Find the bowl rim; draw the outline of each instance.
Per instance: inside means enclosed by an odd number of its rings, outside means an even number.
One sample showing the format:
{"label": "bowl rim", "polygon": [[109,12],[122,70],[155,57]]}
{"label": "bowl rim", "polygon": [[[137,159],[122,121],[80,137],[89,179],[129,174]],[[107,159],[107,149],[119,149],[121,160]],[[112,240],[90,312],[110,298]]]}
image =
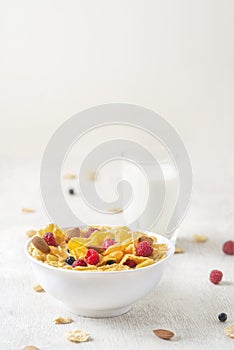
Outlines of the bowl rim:
{"label": "bowl rim", "polygon": [[[46,268],[57,271],[61,271],[78,275],[92,274],[96,275],[101,274],[101,275],[121,273],[132,273],[143,270],[153,268],[165,262],[174,255],[175,249],[175,247],[172,241],[164,236],[161,235],[150,231],[141,230],[142,232],[148,234],[146,235],[154,236],[159,239],[159,244],[160,243],[166,243],[169,249],[168,248],[167,256],[162,260],[156,262],[150,265],[136,269],[127,270],[111,271],[98,271],[94,270],[84,271],[66,269],[59,267],[55,267],[44,263],[34,258],[29,254],[28,249],[29,243],[32,241],[33,237],[29,238],[24,245],[24,252],[26,256],[30,259],[30,261]],[[160,241],[161,239],[163,241],[161,242]]]}

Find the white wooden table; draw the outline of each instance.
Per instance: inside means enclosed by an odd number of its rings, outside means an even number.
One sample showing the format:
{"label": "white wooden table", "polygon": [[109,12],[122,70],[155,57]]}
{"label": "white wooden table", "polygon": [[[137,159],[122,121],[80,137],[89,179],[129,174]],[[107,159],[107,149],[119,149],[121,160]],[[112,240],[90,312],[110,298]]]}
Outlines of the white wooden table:
{"label": "white wooden table", "polygon": [[[228,186],[223,190],[222,195],[216,196],[209,188],[206,194],[202,188],[197,195],[196,188],[190,212],[181,228],[178,244],[185,250],[184,254],[175,255],[166,270],[160,285],[148,296],[142,300],[128,313],[120,317],[105,319],[96,319],[82,318],[67,312],[63,305],[45,293],[37,293],[32,290],[32,285],[35,281],[23,251],[23,246],[26,240],[25,230],[46,225],[48,220],[41,205],[39,191],[39,172],[37,167],[2,161],[0,171],[0,211],[1,215],[0,226],[1,233],[0,254],[0,270],[1,322],[0,350],[22,349],[26,345],[32,344],[42,350],[103,349],[147,350],[160,349],[233,349],[234,340],[226,337],[223,332],[224,327],[234,323],[234,256],[223,255],[221,248],[224,241],[233,238],[232,213],[233,203],[233,193]],[[86,343],[74,344],[66,340],[64,335],[67,331],[76,328],[82,329],[91,334],[92,341]],[[222,284],[217,287],[209,282],[209,271],[214,268],[223,270],[224,278]],[[158,338],[151,331],[156,328],[171,329],[176,335],[172,341],[165,341]],[[55,325],[52,320],[57,316],[72,317],[75,322],[67,325]],[[193,243],[192,234],[196,232],[206,234],[210,239],[204,244]],[[217,317],[220,312],[228,313],[228,320],[224,323],[218,322]],[[35,214],[24,214],[20,211],[23,206],[35,208]]]}

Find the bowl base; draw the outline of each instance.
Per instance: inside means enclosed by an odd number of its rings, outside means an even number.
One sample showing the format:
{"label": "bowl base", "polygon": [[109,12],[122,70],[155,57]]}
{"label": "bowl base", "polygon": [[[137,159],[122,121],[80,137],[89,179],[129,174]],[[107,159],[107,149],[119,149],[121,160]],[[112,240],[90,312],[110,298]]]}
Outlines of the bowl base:
{"label": "bowl base", "polygon": [[124,307],[112,309],[96,310],[85,309],[79,308],[71,308],[70,306],[69,310],[73,313],[79,316],[91,318],[105,318],[114,317],[122,315],[126,313],[132,309],[133,305],[132,305]]}

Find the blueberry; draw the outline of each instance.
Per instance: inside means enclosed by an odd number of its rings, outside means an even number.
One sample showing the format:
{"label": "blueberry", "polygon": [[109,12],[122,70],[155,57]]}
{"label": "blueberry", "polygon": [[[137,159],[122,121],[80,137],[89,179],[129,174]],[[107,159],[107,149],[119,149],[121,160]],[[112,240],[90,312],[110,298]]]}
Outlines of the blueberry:
{"label": "blueberry", "polygon": [[67,248],[67,253],[70,254],[70,250],[68,249]]}
{"label": "blueberry", "polygon": [[69,189],[69,194],[74,195],[75,193],[74,189],[70,188],[72,189]]}
{"label": "blueberry", "polygon": [[227,319],[227,314],[226,313],[222,313],[218,315],[218,319],[222,322],[225,322]]}
{"label": "blueberry", "polygon": [[115,263],[115,261],[113,260],[108,260],[107,262],[106,260],[106,265],[111,265]]}
{"label": "blueberry", "polygon": [[68,265],[72,265],[73,263],[76,259],[74,257],[70,256],[68,257],[67,257],[65,261]]}

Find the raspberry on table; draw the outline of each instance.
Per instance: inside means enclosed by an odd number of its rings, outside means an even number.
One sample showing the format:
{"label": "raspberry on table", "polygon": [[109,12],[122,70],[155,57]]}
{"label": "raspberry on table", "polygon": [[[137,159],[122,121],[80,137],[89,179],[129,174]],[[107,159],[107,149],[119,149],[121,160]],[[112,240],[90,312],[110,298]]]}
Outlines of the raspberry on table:
{"label": "raspberry on table", "polygon": [[234,241],[228,240],[230,241],[227,241],[224,243],[222,248],[224,253],[228,255],[234,255]]}
{"label": "raspberry on table", "polygon": [[105,249],[106,249],[111,246],[115,244],[115,240],[113,239],[108,238],[104,240],[102,247]]}
{"label": "raspberry on table", "polygon": [[139,243],[136,249],[136,254],[139,256],[148,257],[153,253],[153,249],[149,244],[147,241],[143,241]]}
{"label": "raspberry on table", "polygon": [[87,266],[87,264],[84,260],[80,259],[76,260],[72,263],[72,266],[73,268],[77,266]]}
{"label": "raspberry on table", "polygon": [[92,249],[88,249],[84,260],[85,260],[86,263],[92,265],[96,265],[99,261],[99,255],[96,250]]}
{"label": "raspberry on table", "polygon": [[49,246],[52,246],[57,247],[57,244],[55,240],[54,236],[52,232],[47,232],[43,237],[43,238]]}
{"label": "raspberry on table", "polygon": [[214,284],[220,284],[218,283],[222,280],[223,274],[220,270],[212,270],[210,273],[210,281]]}
{"label": "raspberry on table", "polygon": [[135,268],[137,264],[136,262],[130,259],[127,259],[125,263],[123,264],[129,266],[131,268]]}

